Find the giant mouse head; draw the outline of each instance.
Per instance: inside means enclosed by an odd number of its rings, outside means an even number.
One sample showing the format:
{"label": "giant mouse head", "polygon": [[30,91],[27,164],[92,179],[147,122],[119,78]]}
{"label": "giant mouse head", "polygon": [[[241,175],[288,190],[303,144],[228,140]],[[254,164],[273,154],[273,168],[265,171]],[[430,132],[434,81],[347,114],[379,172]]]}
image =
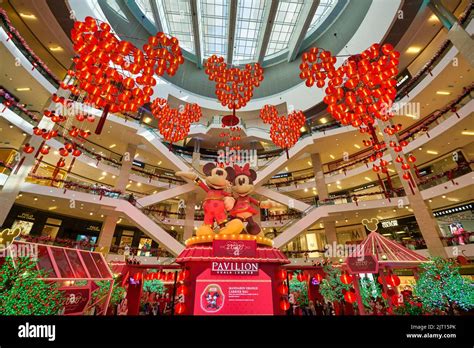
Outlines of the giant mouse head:
{"label": "giant mouse head", "polygon": [[205,180],[207,185],[211,188],[216,189],[225,189],[229,182],[230,182],[234,179],[235,173],[234,169],[231,167],[222,168],[218,166],[214,163],[208,163],[203,167],[203,171],[206,176]]}
{"label": "giant mouse head", "polygon": [[235,175],[233,182],[232,191],[242,196],[246,196],[252,192],[254,188],[253,182],[254,182],[257,176],[256,172],[252,168],[251,170],[248,162],[243,167],[237,166],[239,165],[234,165]]}

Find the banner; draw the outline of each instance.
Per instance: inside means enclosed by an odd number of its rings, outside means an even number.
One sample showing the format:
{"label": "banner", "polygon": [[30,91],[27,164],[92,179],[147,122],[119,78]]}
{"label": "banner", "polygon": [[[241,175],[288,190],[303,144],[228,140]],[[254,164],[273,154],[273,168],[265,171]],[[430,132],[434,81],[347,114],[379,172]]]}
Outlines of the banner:
{"label": "banner", "polygon": [[256,275],[216,275],[212,274],[210,269],[207,269],[196,278],[196,287],[194,303],[194,315],[273,315],[273,309],[272,286],[271,278],[265,272],[261,271]]}

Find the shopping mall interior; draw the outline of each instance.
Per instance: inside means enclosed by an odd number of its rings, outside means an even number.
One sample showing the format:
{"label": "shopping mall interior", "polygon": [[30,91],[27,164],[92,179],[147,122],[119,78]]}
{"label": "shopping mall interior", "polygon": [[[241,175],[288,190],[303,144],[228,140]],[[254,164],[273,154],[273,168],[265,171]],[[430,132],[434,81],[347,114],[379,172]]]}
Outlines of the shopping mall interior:
{"label": "shopping mall interior", "polygon": [[[0,1],[0,251],[0,313],[6,315],[28,314],[65,315],[283,315],[296,316],[361,315],[471,315],[474,308],[474,119],[474,42],[473,1],[465,0],[5,0]],[[28,269],[28,278],[15,278],[11,270]]]}

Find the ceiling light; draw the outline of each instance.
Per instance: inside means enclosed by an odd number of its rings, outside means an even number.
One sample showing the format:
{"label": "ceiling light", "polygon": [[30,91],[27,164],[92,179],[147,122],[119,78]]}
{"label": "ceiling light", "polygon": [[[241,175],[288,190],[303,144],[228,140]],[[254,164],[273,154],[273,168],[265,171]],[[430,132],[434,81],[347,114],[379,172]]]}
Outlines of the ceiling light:
{"label": "ceiling light", "polygon": [[141,187],[142,184],[139,182],[137,184],[138,187]]}
{"label": "ceiling light", "polygon": [[19,92],[28,91],[29,91],[32,89],[28,87],[21,87],[19,88],[14,89]]}
{"label": "ceiling light", "polygon": [[34,197],[34,201],[38,201],[38,198],[36,197]]}
{"label": "ceiling light", "polygon": [[372,180],[368,177],[365,177],[365,180],[370,181]]}
{"label": "ceiling light", "polygon": [[327,119],[325,117],[321,117],[323,118],[320,118],[320,123],[322,124],[326,124],[327,123]]}
{"label": "ceiling light", "polygon": [[438,155],[438,152],[433,150],[427,150],[426,152],[427,154]]}
{"label": "ceiling light", "polygon": [[336,184],[339,185],[342,183],[338,180],[337,182],[336,180]]}
{"label": "ceiling light", "polygon": [[117,144],[113,144],[108,147],[111,148],[111,149],[117,146],[115,145]]}
{"label": "ceiling light", "polygon": [[47,209],[50,211],[58,209],[57,208],[57,206],[52,206]]}
{"label": "ceiling light", "polygon": [[413,46],[409,47],[406,51],[406,53],[411,54],[415,54],[420,52],[421,51],[421,47],[417,46]]}
{"label": "ceiling light", "polygon": [[147,118],[146,116],[143,120],[144,123],[148,124],[153,120],[151,118],[147,116]]}
{"label": "ceiling light", "polygon": [[341,189],[343,188],[339,185],[337,185],[338,190],[339,189]]}
{"label": "ceiling light", "polygon": [[158,165],[161,165],[162,163],[162,161],[160,161],[159,160]]}
{"label": "ceiling light", "polygon": [[439,90],[441,91],[437,91],[436,94],[441,95],[450,95],[451,93],[447,91],[445,91]]}
{"label": "ceiling light", "polygon": [[49,47],[49,50],[53,52],[58,52],[63,51],[63,48],[60,46],[53,46]]}
{"label": "ceiling light", "polygon": [[134,157],[135,158],[137,158],[139,155],[139,153],[136,153]]}
{"label": "ceiling light", "polygon": [[30,19],[34,20],[38,18],[33,14],[20,13],[20,16],[26,19]]}
{"label": "ceiling light", "polygon": [[90,212],[89,215],[92,216],[93,214],[93,212]]}
{"label": "ceiling light", "polygon": [[388,168],[388,171],[393,173],[396,171],[390,168]]}
{"label": "ceiling light", "polygon": [[102,214],[99,216],[102,218],[104,218],[104,215]]}
{"label": "ceiling light", "polygon": [[358,149],[360,149],[360,145],[356,144],[354,144],[354,148],[355,147]]}
{"label": "ceiling light", "polygon": [[459,202],[460,200],[456,198],[447,198],[448,201],[455,202]]}
{"label": "ceiling light", "polygon": [[117,176],[113,175],[112,178],[115,179],[116,177]]}
{"label": "ceiling light", "polygon": [[285,171],[289,172],[287,171],[289,171],[288,167],[285,167]]}
{"label": "ceiling light", "polygon": [[331,154],[329,155],[331,159],[335,159],[335,157]]}
{"label": "ceiling light", "polygon": [[437,16],[434,14],[433,14],[429,17],[428,21],[431,22],[437,22],[439,21]]}
{"label": "ceiling light", "polygon": [[310,167],[312,165],[311,161],[308,161],[307,163]]}
{"label": "ceiling light", "polygon": [[300,128],[300,132],[305,132],[306,130],[306,126],[305,128],[304,126]]}
{"label": "ceiling light", "polygon": [[418,119],[418,116],[410,114],[405,114],[405,116],[410,118],[417,119]]}
{"label": "ceiling light", "polygon": [[99,177],[99,181],[103,180],[104,178],[104,176],[100,176],[102,177]]}
{"label": "ceiling light", "polygon": [[446,197],[447,196],[443,195],[442,198],[445,199]]}
{"label": "ceiling light", "polygon": [[472,135],[470,136],[474,135],[474,131],[465,131],[467,130],[461,132],[462,135]]}
{"label": "ceiling light", "polygon": [[306,188],[305,187],[304,192],[308,192],[308,189]]}

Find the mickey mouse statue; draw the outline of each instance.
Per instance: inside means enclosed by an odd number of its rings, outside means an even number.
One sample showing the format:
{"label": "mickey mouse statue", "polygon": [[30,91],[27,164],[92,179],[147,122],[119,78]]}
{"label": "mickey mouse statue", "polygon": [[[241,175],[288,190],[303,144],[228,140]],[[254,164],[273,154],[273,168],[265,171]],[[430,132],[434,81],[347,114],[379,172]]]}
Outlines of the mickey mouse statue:
{"label": "mickey mouse statue", "polygon": [[259,208],[267,209],[274,207],[281,207],[281,204],[268,200],[260,202],[248,195],[253,191],[254,187],[253,183],[257,177],[257,173],[252,169],[251,170],[248,162],[242,167],[234,164],[234,174],[232,190],[237,197],[236,198],[235,204],[229,213],[231,217],[239,219],[246,223],[247,221],[246,232],[253,235],[259,234],[261,230],[260,226],[254,221],[252,217],[260,212],[251,205],[253,205]]}
{"label": "mickey mouse statue", "polygon": [[242,220],[234,219],[228,222],[227,215],[227,211],[231,210],[234,205],[235,200],[226,189],[230,184],[229,180],[233,179],[235,175],[234,169],[231,167],[222,168],[213,163],[208,163],[203,167],[203,171],[206,176],[205,181],[201,180],[195,172],[185,172],[179,171],[174,174],[180,177],[192,180],[206,192],[206,196],[203,203],[204,215],[204,222],[196,232],[196,236],[213,234],[214,221],[220,228],[219,234],[240,234],[244,228]]}

